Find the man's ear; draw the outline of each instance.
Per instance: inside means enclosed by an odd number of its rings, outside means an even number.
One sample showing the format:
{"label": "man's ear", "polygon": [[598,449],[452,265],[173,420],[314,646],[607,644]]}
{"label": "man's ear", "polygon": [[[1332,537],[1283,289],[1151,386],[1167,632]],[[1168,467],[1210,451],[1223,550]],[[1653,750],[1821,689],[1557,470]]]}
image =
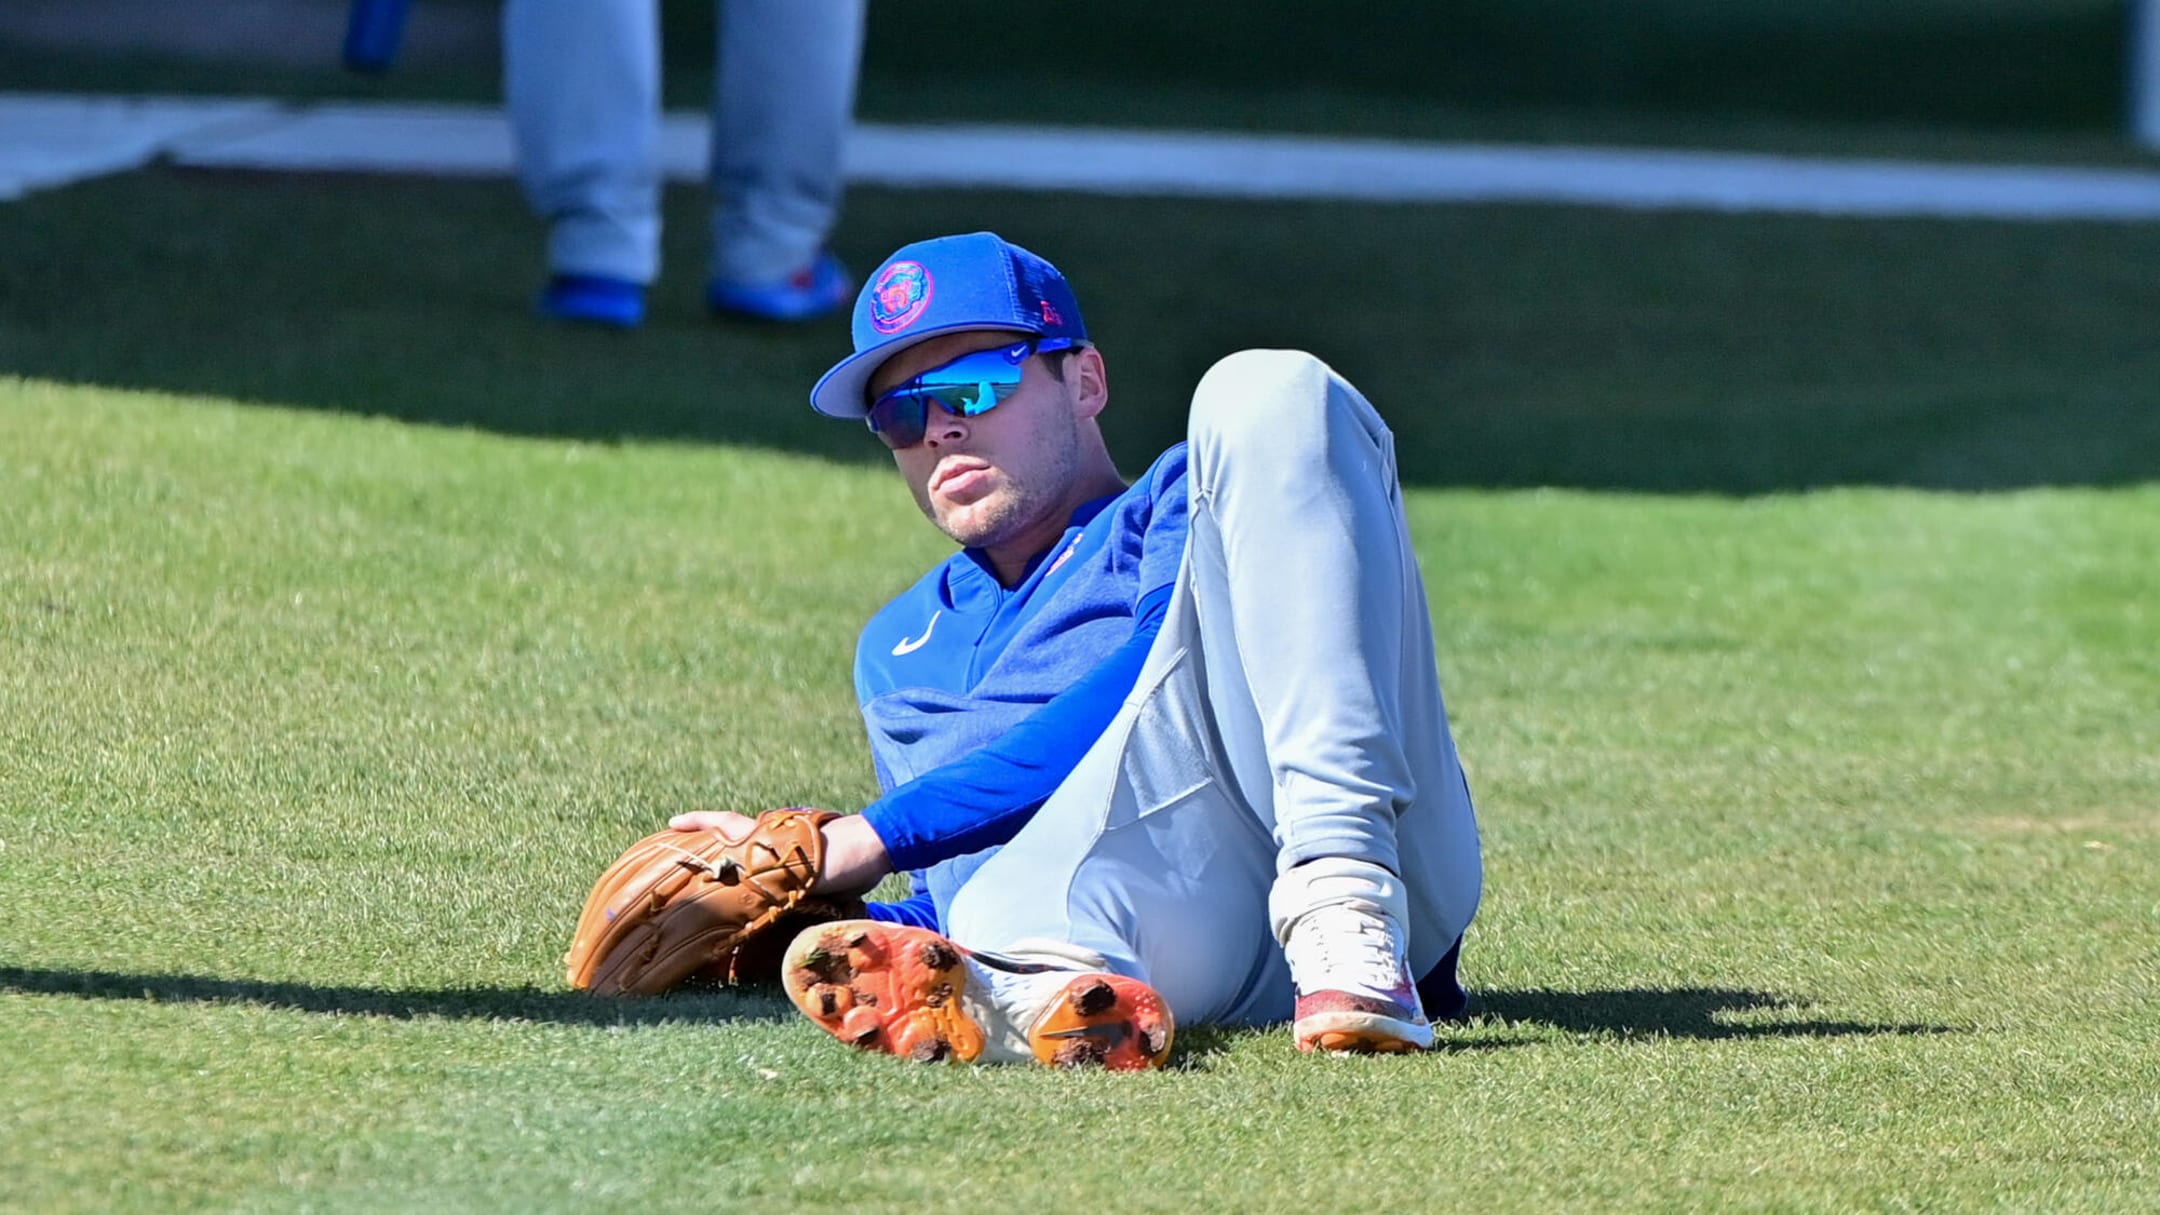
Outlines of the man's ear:
{"label": "man's ear", "polygon": [[1092,418],[1100,414],[1108,404],[1107,378],[1103,361],[1098,351],[1092,347],[1082,347],[1066,358],[1064,370],[1068,388],[1075,402],[1077,417]]}

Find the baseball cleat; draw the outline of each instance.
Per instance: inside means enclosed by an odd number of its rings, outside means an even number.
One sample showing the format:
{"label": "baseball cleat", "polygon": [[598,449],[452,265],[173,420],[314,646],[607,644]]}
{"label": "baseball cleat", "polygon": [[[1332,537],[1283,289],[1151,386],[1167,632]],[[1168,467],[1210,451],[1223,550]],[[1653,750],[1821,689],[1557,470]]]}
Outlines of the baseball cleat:
{"label": "baseball cleat", "polygon": [[638,283],[606,276],[559,274],[550,279],[536,302],[536,310],[542,315],[556,320],[630,330],[641,324],[645,314],[645,288]]}
{"label": "baseball cleat", "polygon": [[1053,1067],[1101,1066],[1117,1071],[1160,1067],[1172,1046],[1173,1019],[1155,991],[1137,980],[1100,971],[1077,971],[968,950],[929,929],[869,920],[852,920],[817,926],[802,932],[789,947],[782,969],[783,987],[797,1008],[840,1042],[920,1062],[1034,1062]]}
{"label": "baseball cleat", "polygon": [[828,251],[821,251],[814,260],[785,279],[767,283],[744,283],[713,279],[708,284],[706,297],[709,308],[716,313],[772,322],[799,322],[819,318],[849,305],[854,292],[854,281],[839,260]]}
{"label": "baseball cleat", "polygon": [[1288,870],[1271,895],[1271,911],[1290,969],[1296,996],[1293,1032],[1299,1050],[1344,1053],[1406,1053],[1431,1048],[1435,1036],[1410,972],[1403,928],[1406,912],[1400,881],[1378,866],[1335,858]]}

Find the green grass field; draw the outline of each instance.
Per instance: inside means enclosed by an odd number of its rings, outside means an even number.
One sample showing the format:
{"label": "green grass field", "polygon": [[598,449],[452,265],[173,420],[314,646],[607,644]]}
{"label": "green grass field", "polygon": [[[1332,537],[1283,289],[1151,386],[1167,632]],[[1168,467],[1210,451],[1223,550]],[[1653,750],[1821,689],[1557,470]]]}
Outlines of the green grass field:
{"label": "green grass field", "polygon": [[[941,550],[860,435],[809,417],[800,393],[842,334],[716,327],[694,315],[692,274],[637,336],[558,334],[521,315],[533,257],[507,187],[162,174],[101,181],[1,209],[0,369],[0,482],[0,1041],[0,1206],[22,1210],[917,1210],[930,1206],[1306,1209],[2135,1209],[2159,1201],[2160,1051],[2153,1030],[2160,759],[2160,510],[2146,323],[2155,238],[2146,228],[1859,224],[1553,211],[1334,209],[922,195],[860,196],[859,250],[958,219],[1056,231],[1111,352],[1128,456],[1144,458],[1210,347],[1298,333],[1364,378],[1400,426],[1452,703],[1489,841],[1490,894],[1465,961],[1478,1015],[1428,1058],[1304,1060],[1280,1033],[1189,1033],[1170,1073],[1138,1078],[916,1068],[840,1050],[769,995],[710,994],[623,1005],[568,994],[556,964],[585,885],[614,851],[672,809],[865,801],[873,790],[846,684],[853,628]],[[694,265],[694,195],[674,226]]]}
{"label": "green grass field", "polygon": [[[1177,435],[1183,393],[1212,359],[1243,344],[1308,345],[1363,384],[1396,428],[1455,724],[1486,832],[1489,895],[1464,957],[1475,1019],[1414,1060],[1306,1059],[1279,1032],[1185,1032],[1170,1071],[1140,1077],[911,1066],[841,1050],[771,994],[712,992],[625,1003],[569,993],[558,962],[586,886],[614,852],[676,809],[814,803],[852,810],[875,792],[847,679],[859,623],[943,551],[865,435],[810,415],[803,394],[847,339],[840,322],[786,330],[714,324],[697,310],[700,196],[670,194],[668,269],[651,324],[632,336],[556,331],[522,311],[540,275],[538,234],[507,184],[150,171],[0,206],[0,1211],[925,1211],[2153,1210],[2160,1197],[2160,346],[2160,231],[2146,224],[2017,225],[856,191],[838,243],[857,266],[930,232],[994,226],[1068,269],[1111,363],[1114,448],[1130,473]],[[1342,105],[1308,82],[1266,94],[1202,72],[1179,84],[1080,38],[1050,49],[1102,105],[1219,95],[1221,121],[1300,114],[1328,129],[1420,129],[1434,113],[1536,125],[1463,81],[1395,97],[1368,80]],[[1574,111],[1555,131],[1765,130],[1764,145],[1866,143],[1901,117],[1736,111],[1707,85],[1701,104]],[[1915,109],[1931,139],[2078,157],[2105,141],[2073,105],[1999,127]],[[1998,0],[1989,46],[2062,47],[2113,9],[2082,0]],[[1571,54],[1649,54],[1634,33],[1600,53],[1585,5],[1470,6],[1495,28],[1548,19]],[[1711,45],[1778,9],[1659,3]],[[925,86],[1006,99],[1023,118],[1052,103],[998,74]],[[232,86],[197,66],[106,64],[107,80]],[[1884,19],[1841,1],[1796,24],[1853,31]],[[1173,3],[1134,17],[1174,32],[1201,10]]]}
{"label": "green grass field", "polygon": [[[2160,471],[2159,228],[2154,225],[1884,222],[1531,207],[1360,206],[1081,198],[1012,193],[855,190],[836,246],[858,268],[927,233],[993,228],[1069,266],[1093,335],[1114,356],[1114,449],[1132,473],[1181,435],[1185,393],[1213,360],[1244,345],[1297,345],[1318,351],[1388,409],[1407,478],[1425,485],[1750,493],[1857,483],[1964,489],[2143,483]],[[795,332],[712,324],[698,303],[706,237],[699,190],[670,192],[664,277],[653,322],[634,338],[541,328],[522,309],[542,278],[541,233],[508,184],[164,172],[93,182],[0,210],[0,371],[72,382],[184,392],[551,437],[716,441],[862,463],[884,458],[876,444],[807,410],[807,388],[848,340],[841,319]]]}
{"label": "green grass field", "polygon": [[567,995],[554,964],[586,880],[669,808],[808,800],[853,807],[871,794],[844,676],[852,625],[936,551],[880,472],[731,449],[522,440],[192,399],[16,382],[4,389],[6,553],[0,871],[12,905],[0,986],[14,1079],[0,1105],[7,1200],[23,1209],[702,1209],[764,1194],[803,1211],[1026,1202],[1184,1208],[1201,1182],[1230,1209],[1405,1208],[1436,1192],[1502,1211],[1561,1205],[2122,1209],[2156,1196],[2143,1148],[2160,1129],[2160,1054],[2151,1036],[2160,494],[2043,490],[1982,498],[1855,490],[1743,502],[1559,493],[1420,492],[1412,519],[1433,582],[1446,673],[1489,835],[1492,895],[1468,956],[1481,1014],[1429,1059],[1307,1061],[1278,1033],[1194,1034],[1171,1075],[1134,1079],[916,1069],[840,1050],[771,998],[714,996],[620,1005]]}

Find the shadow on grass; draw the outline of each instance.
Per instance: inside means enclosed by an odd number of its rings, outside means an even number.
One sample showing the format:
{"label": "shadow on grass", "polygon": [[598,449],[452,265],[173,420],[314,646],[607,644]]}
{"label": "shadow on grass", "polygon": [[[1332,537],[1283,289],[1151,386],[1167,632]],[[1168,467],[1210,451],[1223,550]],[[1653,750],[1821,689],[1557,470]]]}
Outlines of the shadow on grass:
{"label": "shadow on grass", "polygon": [[[1585,1037],[1676,1038],[1702,1040],[1893,1035],[1920,1036],[1955,1032],[1948,1026],[1790,1018],[1806,1009],[1806,1003],[1768,992],[1717,988],[1587,990],[1474,990],[1468,1015],[1456,1024],[1440,1026],[1435,1052],[1468,1053],[1501,1050],[1552,1040],[1547,1034],[1514,1032],[1547,1028]],[[1281,1027],[1236,1028],[1203,1026],[1179,1031],[1176,1068],[1205,1071],[1244,1038],[1282,1033]],[[1727,1020],[1735,1014],[1768,1014],[1779,1019],[1759,1023]]]}
{"label": "shadow on grass", "polygon": [[[1242,1042],[1257,1039],[1289,1041],[1290,1030],[1286,1025],[1229,1027],[1204,1025],[1177,1029],[1174,1053],[1167,1067],[1173,1071],[1206,1072],[1215,1069],[1221,1056],[1227,1055]],[[1450,1037],[1450,1026],[1441,1026],[1431,1052],[1444,1055],[1483,1053],[1531,1045],[1543,1040],[1539,1036],[1481,1034],[1474,1038]]]}
{"label": "shadow on grass", "polygon": [[[1117,386],[1105,433],[1128,474],[1182,436],[1189,389],[1216,358],[1245,346],[1296,346],[1316,351],[1365,390],[1393,426],[1401,473],[1410,484],[1746,494],[1855,483],[1970,489],[2134,483],[2160,477],[2160,356],[2149,322],[2160,310],[2160,225],[1837,221],[1791,216],[1666,214],[1552,207],[1390,206],[858,189],[837,249],[859,269],[926,233],[990,227],[1054,257],[1072,277]],[[702,308],[703,198],[695,189],[668,193],[664,276],[646,325],[632,334],[570,330],[534,319],[527,307],[541,276],[541,234],[507,182],[151,171],[34,195],[0,210],[0,373],[554,438],[731,443],[875,465],[889,457],[859,426],[814,415],[806,390],[848,343],[845,317],[790,328],[719,323]]]}
{"label": "shadow on grass", "polygon": [[237,1004],[324,1014],[413,1019],[426,1017],[481,1020],[512,1020],[598,1026],[786,1020],[796,1015],[786,999],[776,989],[694,989],[661,998],[608,998],[528,987],[487,987],[408,990],[214,978],[200,975],[144,974],[0,967],[0,992],[72,996],[103,1000],[135,1000],[152,1003]]}
{"label": "shadow on grass", "polygon": [[[1470,1019],[1494,1018],[1507,1025],[1543,1025],[1581,1035],[1649,1036],[1713,1040],[1776,1037],[1831,1037],[1865,1035],[1927,1035],[1954,1032],[1947,1026],[1787,1018],[1806,1009],[1806,1003],[1768,992],[1717,988],[1631,989],[1580,992],[1543,990],[1473,990]],[[1760,1022],[1728,1020],[1733,1014],[1771,1014],[1775,1019]]]}
{"label": "shadow on grass", "polygon": [[[257,1006],[331,1015],[521,1021],[591,1026],[729,1023],[794,1019],[792,1007],[776,989],[696,989],[654,999],[616,999],[530,988],[455,988],[406,990],[164,975],[0,967],[0,993],[77,996],[85,999]],[[1682,988],[1572,992],[1537,990],[1476,992],[1466,1021],[1443,1027],[1433,1050],[1440,1053],[1485,1052],[1536,1044],[1544,1035],[1490,1032],[1492,1020],[1511,1030],[1544,1026],[1578,1035],[1710,1040],[1873,1035],[1929,1035],[1953,1032],[1948,1026],[1812,1020],[1735,1024],[1720,1018],[1735,1013],[1791,1013],[1805,1005],[1772,993],[1735,989]],[[1196,1026],[1180,1030],[1173,1069],[1205,1072],[1243,1039],[1285,1033],[1285,1028]],[[1476,1037],[1451,1036],[1451,1030],[1476,1030]]]}

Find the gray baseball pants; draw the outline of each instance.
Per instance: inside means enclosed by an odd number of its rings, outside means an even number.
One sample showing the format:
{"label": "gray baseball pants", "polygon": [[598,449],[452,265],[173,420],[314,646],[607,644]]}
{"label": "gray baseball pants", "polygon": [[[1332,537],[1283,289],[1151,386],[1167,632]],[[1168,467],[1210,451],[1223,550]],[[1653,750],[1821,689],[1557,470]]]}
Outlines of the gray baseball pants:
{"label": "gray baseball pants", "polygon": [[1409,897],[1408,952],[1415,977],[1449,962],[1481,894],[1481,858],[1473,810],[1443,705],[1423,584],[1402,508],[1391,435],[1364,396],[1319,360],[1298,351],[1246,351],[1219,362],[1197,386],[1189,422],[1190,539],[1162,629],[1131,695],[1109,728],[1032,820],[960,888],[948,912],[952,938],[967,947],[1027,955],[1030,941],[1059,942],[1099,954],[1110,969],[1154,985],[1181,1024],[1282,1022],[1293,1013],[1292,984],[1270,917],[1270,891],[1301,863],[1332,857],[1371,862],[1399,875]]}
{"label": "gray baseball pants", "polygon": [[[659,271],[660,63],[657,0],[507,0],[502,18],[505,93],[518,154],[520,182],[533,209],[551,223],[548,255],[551,271],[650,283]],[[811,261],[834,226],[842,194],[841,153],[852,112],[863,34],[865,0],[719,0],[717,81],[713,106],[711,278],[754,285],[782,280]]]}

